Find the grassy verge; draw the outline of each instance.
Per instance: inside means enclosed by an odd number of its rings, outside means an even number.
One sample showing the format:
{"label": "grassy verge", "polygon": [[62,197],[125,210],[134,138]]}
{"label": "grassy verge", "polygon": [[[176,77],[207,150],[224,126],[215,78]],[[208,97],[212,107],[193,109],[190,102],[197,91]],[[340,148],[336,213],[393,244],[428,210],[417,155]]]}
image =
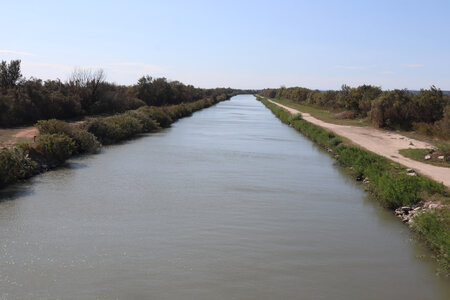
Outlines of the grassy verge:
{"label": "grassy verge", "polygon": [[404,206],[411,206],[431,199],[442,204],[439,208],[424,212],[417,216],[417,221],[413,222],[412,228],[418,233],[419,237],[425,241],[436,254],[445,272],[450,274],[450,227],[449,214],[450,194],[445,186],[424,177],[407,175],[406,168],[383,157],[358,147],[344,143],[342,138],[327,130],[301,119],[300,115],[293,116],[287,111],[263,98],[257,98],[283,122],[290,125],[333,154],[340,163],[351,169],[357,179],[365,181],[367,190],[371,193],[372,197],[388,208],[395,209]]}
{"label": "grassy verge", "polygon": [[343,110],[327,110],[322,107],[317,107],[312,105],[300,104],[295,102],[291,100],[283,99],[270,99],[276,102],[290,107],[312,115],[312,116],[325,122],[342,125],[364,126],[368,126],[371,124],[367,120],[355,119],[343,119],[336,117],[336,114]]}
{"label": "grassy verge", "polygon": [[[433,154],[435,150],[431,149],[403,149],[399,151],[399,153],[404,156],[412,159],[418,161],[425,163],[442,167],[446,167],[450,168],[450,161],[447,161],[444,155],[444,159],[439,159],[439,156]],[[429,160],[424,158],[429,155]]]}

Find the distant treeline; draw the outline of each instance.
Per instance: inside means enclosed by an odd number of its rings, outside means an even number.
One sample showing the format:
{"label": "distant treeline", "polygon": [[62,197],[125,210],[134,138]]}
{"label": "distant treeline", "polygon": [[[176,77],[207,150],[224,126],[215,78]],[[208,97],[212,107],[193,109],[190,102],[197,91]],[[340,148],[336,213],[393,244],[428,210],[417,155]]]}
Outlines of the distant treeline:
{"label": "distant treeline", "polygon": [[76,69],[69,79],[64,82],[58,79],[44,81],[40,79],[32,78],[27,79],[22,76],[20,66],[20,60],[14,60],[9,62],[2,61],[0,65],[0,126],[7,127],[34,123],[39,120],[46,119],[71,119],[78,118],[88,115],[115,114],[147,105],[152,106],[163,106],[194,102],[200,99],[216,97],[222,94],[241,93],[252,93],[253,91],[234,90],[230,88],[202,89],[176,81],[169,81],[165,78],[154,78],[147,76],[141,77],[135,85],[127,86],[118,85],[106,81],[104,72],[100,70],[96,71]]}
{"label": "distant treeline", "polygon": [[340,91],[327,91],[311,90],[306,88],[298,87],[271,89],[264,89],[259,94],[265,97],[273,98],[288,99],[295,102],[309,104],[327,108],[347,111],[346,116],[350,118],[369,118],[375,126],[387,128],[397,128],[406,130],[415,129],[425,134],[440,136],[446,138],[450,137],[450,96],[445,94],[440,90],[433,86],[429,89],[424,89],[417,92],[411,92],[407,90],[398,90],[382,91],[379,87],[368,85],[364,85],[354,88],[343,85]]}

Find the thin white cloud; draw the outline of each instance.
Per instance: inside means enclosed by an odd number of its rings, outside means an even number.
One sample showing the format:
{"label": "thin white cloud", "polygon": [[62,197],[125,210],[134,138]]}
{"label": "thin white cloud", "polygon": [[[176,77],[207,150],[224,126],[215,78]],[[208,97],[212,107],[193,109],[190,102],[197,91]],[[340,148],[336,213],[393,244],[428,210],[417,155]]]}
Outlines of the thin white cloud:
{"label": "thin white cloud", "polygon": [[387,70],[389,71],[385,71],[379,72],[379,74],[384,75],[388,75],[395,74],[395,72],[391,71]]}
{"label": "thin white cloud", "polygon": [[334,67],[340,69],[355,70],[363,70],[364,68],[360,66],[351,66],[339,65]]}
{"label": "thin white cloud", "polygon": [[146,70],[150,70],[156,72],[165,72],[169,71],[165,68],[160,66],[149,64],[134,62],[119,62],[117,63],[108,63],[103,66],[108,67],[123,67],[127,68],[128,67],[141,68]]}
{"label": "thin white cloud", "polygon": [[28,67],[43,67],[57,69],[64,71],[68,71],[73,70],[73,67],[70,67],[66,65],[57,64],[53,64],[36,62],[25,61],[21,63],[23,64],[21,65]]}
{"label": "thin white cloud", "polygon": [[16,55],[27,56],[36,56],[35,54],[27,52],[17,51],[12,50],[0,49],[0,53],[12,54]]}
{"label": "thin white cloud", "polygon": [[424,65],[422,64],[406,64],[403,66],[410,68],[417,68],[424,67]]}

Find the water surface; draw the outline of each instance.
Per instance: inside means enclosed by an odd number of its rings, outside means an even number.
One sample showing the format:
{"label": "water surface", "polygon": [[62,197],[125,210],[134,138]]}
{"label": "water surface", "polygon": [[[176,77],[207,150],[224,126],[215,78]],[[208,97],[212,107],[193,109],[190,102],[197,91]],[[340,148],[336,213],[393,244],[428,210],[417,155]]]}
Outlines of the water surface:
{"label": "water surface", "polygon": [[72,159],[67,167],[38,176],[28,182],[0,192],[0,299],[368,299],[450,299],[450,282],[435,275],[437,265],[428,258],[430,252],[412,241],[408,229],[389,212],[367,199],[363,189],[334,164],[333,159],[291,128],[283,124],[250,95],[236,97],[181,120],[168,129],[118,145],[104,148],[101,154]]}

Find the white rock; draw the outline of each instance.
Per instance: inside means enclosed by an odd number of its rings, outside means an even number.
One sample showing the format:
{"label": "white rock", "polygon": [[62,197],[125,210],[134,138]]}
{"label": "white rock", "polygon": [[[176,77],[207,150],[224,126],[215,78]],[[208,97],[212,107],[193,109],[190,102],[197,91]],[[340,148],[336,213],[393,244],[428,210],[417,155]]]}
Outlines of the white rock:
{"label": "white rock", "polygon": [[438,159],[443,160],[444,158],[444,156],[438,156]]}
{"label": "white rock", "polygon": [[429,155],[427,155],[423,158],[426,160],[430,160],[431,159],[431,155],[427,154]]}

